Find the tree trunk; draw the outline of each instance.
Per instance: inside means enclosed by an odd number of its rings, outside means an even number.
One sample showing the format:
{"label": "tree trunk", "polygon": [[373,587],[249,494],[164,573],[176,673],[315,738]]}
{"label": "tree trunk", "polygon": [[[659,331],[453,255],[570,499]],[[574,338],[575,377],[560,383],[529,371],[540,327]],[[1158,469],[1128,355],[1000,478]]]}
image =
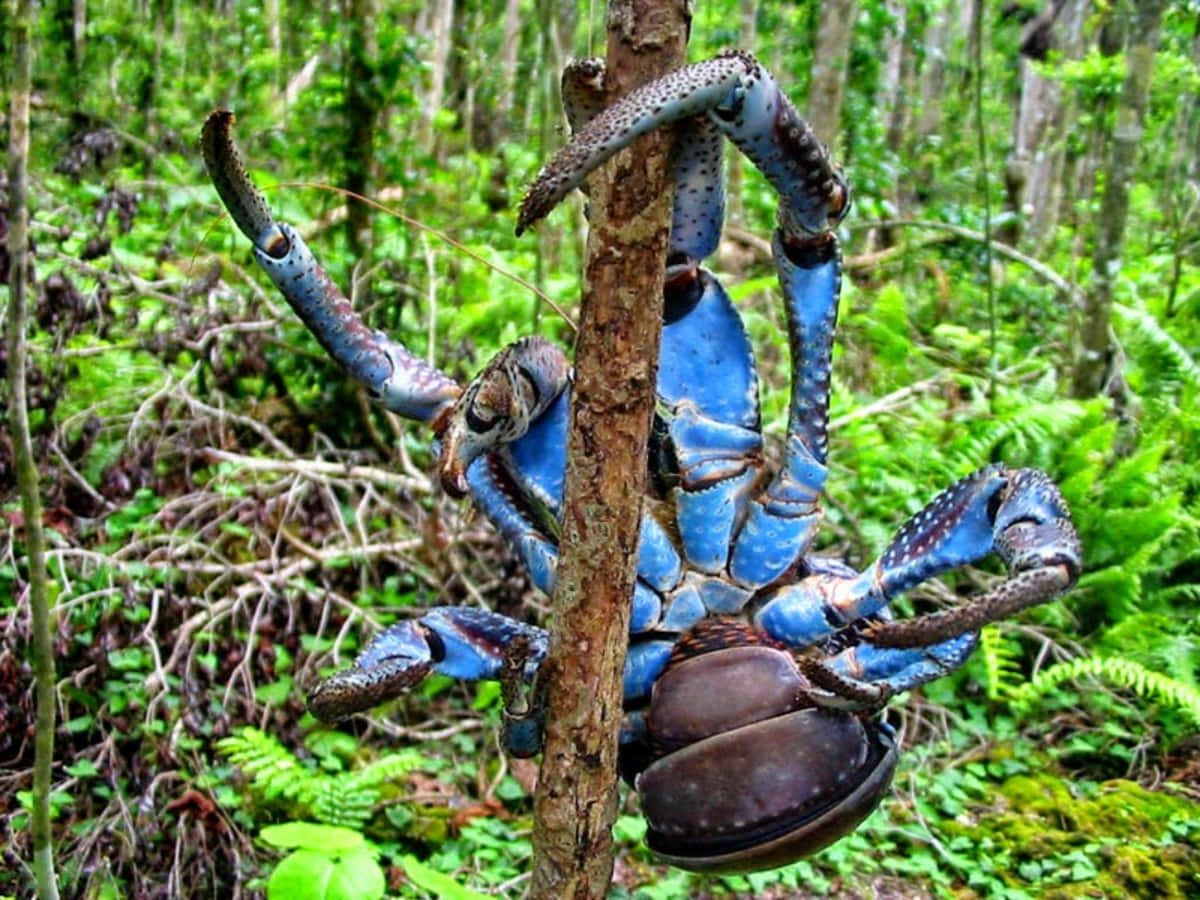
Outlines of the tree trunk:
{"label": "tree trunk", "polygon": [[[1079,181],[1063,177],[1067,169],[1069,131],[1073,126],[1076,113],[1074,96],[1066,96],[1060,104],[1052,132],[1046,139],[1051,151],[1035,155],[1029,178],[1031,189],[1027,192],[1032,208],[1028,229],[1030,251],[1037,254],[1052,237],[1061,219],[1064,207],[1073,203]],[[1062,56],[1064,60],[1079,61],[1085,53],[1085,27],[1092,5],[1091,0],[1069,0],[1060,16],[1061,26]],[[1044,186],[1045,196],[1033,194]]]}
{"label": "tree trunk", "polygon": [[1082,24],[1087,0],[1053,0],[1023,29],[1020,62],[1020,97],[1013,123],[1012,147],[1005,169],[1006,201],[1008,209],[1017,215],[1010,226],[998,236],[1005,242],[1017,246],[1023,228],[1034,246],[1053,227],[1053,216],[1057,208],[1055,174],[1060,170],[1063,151],[1064,96],[1060,80],[1043,75],[1036,64],[1054,50],[1069,59],[1078,59],[1082,45]]}
{"label": "tree trunk", "polygon": [[28,169],[31,80],[36,4],[33,0],[14,0],[9,6],[13,66],[9,128],[8,207],[9,304],[7,326],[7,357],[9,380],[9,415],[19,493],[21,497],[27,560],[27,595],[31,612],[36,714],[31,826],[34,852],[33,869],[40,900],[58,900],[53,854],[50,811],[55,720],[54,689],[55,680],[51,613],[48,597],[39,479],[32,451],[26,392],[26,348],[27,298],[32,260],[28,251]]}
{"label": "tree trunk", "polygon": [[1095,396],[1104,390],[1109,373],[1110,335],[1114,284],[1120,265],[1128,208],[1130,185],[1142,136],[1161,25],[1166,0],[1136,0],[1131,32],[1125,50],[1126,72],[1104,171],[1104,191],[1097,219],[1092,283],[1084,299],[1079,347],[1074,368],[1072,389],[1074,396],[1081,398]]}
{"label": "tree trunk", "polygon": [[841,110],[857,5],[856,0],[826,0],[820,7],[819,21],[810,79],[807,116],[809,123],[820,140],[831,147],[840,133]]}
{"label": "tree trunk", "polygon": [[[664,266],[671,210],[670,133],[654,133],[618,156],[591,179],[591,220],[569,437],[561,555],[558,570],[550,651],[540,673],[549,689],[545,752],[535,800],[535,863],[530,894],[536,900],[599,900],[606,895],[612,872],[612,826],[616,813],[617,738],[622,716],[622,681],[647,466],[647,439],[654,403]],[[683,63],[689,20],[687,0],[610,0],[607,91],[613,98]]]}
{"label": "tree trunk", "polygon": [[[886,128],[886,144],[898,159],[904,157],[910,119],[910,97],[914,84],[915,56],[913,49],[920,37],[921,25],[921,13],[917,6],[894,0],[888,0],[888,9],[895,21],[894,29],[886,38],[884,71],[877,97],[877,108],[883,111]],[[896,218],[904,218],[911,204],[912,185],[906,179],[897,179],[891,190]],[[872,231],[868,238],[868,247],[887,248],[896,243],[893,229],[884,227]]]}
{"label": "tree trunk", "polygon": [[[343,147],[345,189],[361,196],[368,196],[374,153],[375,125],[379,106],[375,75],[377,54],[375,17],[377,13],[375,0],[349,0],[346,28],[346,60],[343,76],[345,80],[345,141]],[[372,245],[372,209],[350,197],[347,202],[346,235],[354,259],[364,259]]]}
{"label": "tree trunk", "polygon": [[434,134],[434,119],[443,106],[445,89],[445,80],[452,42],[452,32],[454,21],[455,0],[434,0],[431,11],[432,55],[430,62],[430,81],[423,103],[418,144],[432,155],[435,147]]}
{"label": "tree trunk", "polygon": [[916,124],[915,145],[940,132],[942,116],[942,103],[945,91],[948,52],[951,42],[951,15],[945,3],[934,7],[929,14],[929,20],[924,30],[924,42],[925,54],[919,77],[919,118]]}
{"label": "tree trunk", "polygon": [[496,111],[498,123],[496,130],[496,142],[500,143],[507,139],[511,133],[518,71],[518,52],[521,27],[520,0],[506,0],[503,29],[503,43],[500,60],[501,78],[501,86]]}

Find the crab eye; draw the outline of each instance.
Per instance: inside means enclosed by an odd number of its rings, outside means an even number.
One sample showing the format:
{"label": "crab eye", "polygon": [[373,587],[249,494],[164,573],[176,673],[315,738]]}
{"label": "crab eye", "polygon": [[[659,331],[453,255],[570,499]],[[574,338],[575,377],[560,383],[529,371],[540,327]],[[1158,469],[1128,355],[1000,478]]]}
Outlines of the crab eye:
{"label": "crab eye", "polygon": [[467,407],[465,411],[465,421],[471,432],[475,434],[486,434],[494,428],[499,418],[499,413],[494,409],[482,403],[476,403]]}

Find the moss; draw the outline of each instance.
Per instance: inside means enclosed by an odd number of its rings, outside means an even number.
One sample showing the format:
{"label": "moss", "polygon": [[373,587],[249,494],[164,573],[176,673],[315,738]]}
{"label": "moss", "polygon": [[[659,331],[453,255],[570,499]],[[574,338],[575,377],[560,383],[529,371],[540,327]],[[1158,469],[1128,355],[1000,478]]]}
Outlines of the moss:
{"label": "moss", "polygon": [[1049,773],[1012,776],[999,787],[994,807],[947,824],[947,829],[985,849],[995,865],[994,873],[1009,887],[1047,898],[1126,897],[1183,898],[1200,895],[1200,805],[1178,796],[1149,791],[1130,781],[1116,780],[1096,785],[1083,796],[1074,793],[1068,782]]}

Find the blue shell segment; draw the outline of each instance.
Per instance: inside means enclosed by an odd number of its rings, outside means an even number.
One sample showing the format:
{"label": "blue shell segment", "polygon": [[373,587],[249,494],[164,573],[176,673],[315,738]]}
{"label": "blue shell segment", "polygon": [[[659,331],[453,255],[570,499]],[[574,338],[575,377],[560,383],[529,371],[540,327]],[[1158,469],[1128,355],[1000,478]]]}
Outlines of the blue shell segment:
{"label": "blue shell segment", "polygon": [[725,568],[740,498],[753,482],[756,472],[748,470],[739,476],[725,480],[713,487],[693,492],[677,489],[674,493],[680,532],[687,560],[698,570],[716,575]]}
{"label": "blue shell segment", "polygon": [[671,254],[682,254],[692,260],[703,260],[717,250],[725,212],[725,200],[723,162],[723,137],[711,120],[705,117],[698,117],[680,123],[677,132],[677,156],[674,175],[674,205],[671,225],[670,250]]}
{"label": "blue shell segment", "polygon": [[845,207],[832,211],[830,202],[836,192],[826,152],[774,79],[756,60],[746,57],[749,67],[734,90],[711,113],[717,125],[766,177],[780,197],[779,218],[781,225],[792,234],[814,236],[827,232],[831,223],[831,215],[840,216]]}
{"label": "blue shell segment", "polygon": [[696,586],[702,603],[709,612],[720,615],[732,615],[741,611],[751,596],[750,592],[731,583],[723,578],[715,577],[705,577],[690,573],[687,580]]}
{"label": "blue shell segment", "polygon": [[[433,661],[435,670],[451,677],[471,680],[496,677],[503,660],[503,648],[520,635],[530,639],[530,652],[525,675],[531,677],[547,652],[548,636],[543,629],[528,625],[489,610],[463,607],[435,607],[418,620],[401,622],[381,632],[356,661],[355,668],[365,670],[410,664],[415,661]],[[431,647],[425,631],[436,633],[437,641]]]}
{"label": "blue shell segment", "polygon": [[972,632],[928,647],[909,649],[880,648],[866,643],[848,649],[829,660],[830,668],[844,677],[885,685],[897,693],[915,688],[945,675],[959,668],[967,659],[977,644],[978,635]]}
{"label": "blue shell segment", "polygon": [[391,410],[412,419],[426,421],[457,397],[459,389],[456,383],[399,344],[368,328],[320,265],[295,229],[281,222],[278,227],[287,239],[289,250],[284,256],[277,259],[255,246],[255,258],[329,354],[354,378],[365,386]]}
{"label": "blue shell segment", "polygon": [[659,624],[659,630],[680,633],[693,626],[707,615],[707,610],[695,585],[690,583],[686,583],[667,598],[666,610]]}
{"label": "blue shell segment", "polygon": [[827,447],[828,400],[831,380],[832,341],[835,331],[841,279],[841,256],[835,241],[804,251],[806,265],[795,263],[776,232],[773,247],[786,307],[793,372],[788,430],[790,438],[786,463],[787,479],[816,495],[824,488]]}
{"label": "blue shell segment", "polygon": [[739,473],[752,463],[757,463],[761,455],[762,438],[757,431],[705,418],[692,407],[682,407],[667,423],[683,483],[688,489],[699,489]]}
{"label": "blue shell segment", "polygon": [[682,576],[682,562],[669,536],[663,527],[651,515],[643,515],[639,543],[638,577],[660,593],[665,593],[675,587]]}
{"label": "blue shell segment", "polygon": [[652,640],[633,644],[629,649],[626,659],[624,671],[624,697],[627,702],[639,700],[648,697],[654,683],[665,668],[675,644],[668,640]]}
{"label": "blue shell segment", "polygon": [[771,636],[792,646],[802,647],[821,639],[839,630],[850,622],[876,611],[886,600],[875,588],[874,568],[850,580],[839,576],[817,575],[783,587],[773,593],[767,603],[760,608],[755,617],[755,624]]}
{"label": "blue shell segment", "polygon": [[660,596],[645,584],[639,581],[635,584],[629,629],[631,633],[639,633],[647,631],[655,627],[658,623],[661,614],[662,602]]}
{"label": "blue shell segment", "polygon": [[526,568],[535,586],[548,596],[553,594],[558,555],[555,544],[538,532],[525,513],[506,492],[490,470],[493,462],[487,455],[475,459],[466,473],[471,493],[479,507],[500,532]]}
{"label": "blue shell segment", "polygon": [[730,574],[740,584],[757,587],[770,583],[784,573],[810,546],[820,522],[820,517],[816,514],[800,517],[782,517],[768,511],[761,503],[753,502],[745,524],[738,533],[730,564]]}
{"label": "blue shell segment", "polygon": [[503,449],[512,461],[511,471],[522,490],[557,517],[561,511],[565,470],[566,446],[569,409],[569,391],[563,391],[541,417],[532,422],[527,433]]}
{"label": "blue shell segment", "polygon": [[672,408],[684,402],[695,407],[704,417],[719,422],[755,430],[759,423],[758,386],[752,348],[744,326],[725,290],[711,273],[701,269],[702,293],[694,308],[685,315],[665,325],[663,329],[657,390],[663,401]]}

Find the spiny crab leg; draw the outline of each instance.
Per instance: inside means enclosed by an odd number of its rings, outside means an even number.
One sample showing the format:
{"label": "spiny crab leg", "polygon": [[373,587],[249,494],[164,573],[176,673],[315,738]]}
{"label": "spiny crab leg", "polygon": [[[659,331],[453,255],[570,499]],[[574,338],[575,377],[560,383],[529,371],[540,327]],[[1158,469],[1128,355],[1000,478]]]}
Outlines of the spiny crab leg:
{"label": "spiny crab leg", "polygon": [[[565,391],[570,371],[561,350],[539,337],[525,338],[504,349],[465,390],[394,340],[367,327],[291,226],[274,220],[264,199],[250,181],[232,139],[233,114],[220,109],[207,117],[200,143],[212,181],[239,229],[252,241],[255,257],[302,320],[335,360],[389,409],[416,420],[428,422],[441,437],[440,474],[447,491],[459,495],[471,488],[482,511],[496,524],[540,585],[552,585],[555,552],[526,507],[514,501],[514,495],[538,497],[547,504],[546,490],[557,491],[554,466],[542,461],[506,466],[521,439],[541,420],[539,427],[565,436]],[[445,608],[377,635],[354,666],[323,681],[311,694],[312,709],[321,718],[340,718],[399,694],[435,670],[470,679],[496,676],[504,646],[517,635],[530,639],[529,674],[544,655],[545,633],[502,616],[480,611]],[[530,444],[553,457],[556,444],[541,433],[529,435]],[[555,416],[543,415],[557,402]]]}
{"label": "spiny crab leg", "polygon": [[[723,140],[721,133],[707,115],[701,114],[678,121],[673,178],[674,186],[674,205],[667,265],[668,290],[672,279],[695,274],[687,271],[716,250],[724,217]],[[605,62],[598,57],[571,61],[565,68],[561,82],[563,103],[572,135],[577,134],[604,111],[606,99],[604,91]],[[586,194],[586,184],[581,181],[579,186]]]}
{"label": "spiny crab leg", "polygon": [[830,163],[826,151],[772,77],[749,53],[731,51],[673,72],[635,90],[588,121],[540,172],[524,199],[518,217],[518,235],[544,216],[593,170],[644,133],[705,113],[727,137],[761,169],[780,196],[780,224],[789,238],[815,237],[826,233],[848,209],[848,192],[843,179]]}
{"label": "spiny crab leg", "polygon": [[1044,603],[1068,589],[1079,576],[1083,553],[1062,494],[1044,473],[1031,469],[1010,470],[995,464],[971,474],[938,496],[903,527],[881,557],[859,576],[814,575],[778,590],[759,611],[756,622],[769,634],[794,646],[804,646],[841,627],[879,612],[894,598],[927,579],[978,560],[994,552],[1008,565],[1009,577],[997,588],[946,611],[910,619],[872,623],[862,631],[861,642],[834,657],[829,665],[841,677],[871,682],[890,691],[905,690],[946,674],[964,661],[975,644],[977,628],[1034,605]]}
{"label": "spiny crab leg", "polygon": [[220,196],[240,230],[253,243],[255,258],[318,340],[338,363],[389,409],[414,420],[429,421],[448,409],[461,391],[456,382],[384,335],[368,328],[319,264],[294,227],[274,221],[265,201],[249,179],[232,139],[233,113],[219,109],[209,116],[203,127],[201,145],[206,166]]}
{"label": "spiny crab leg", "polygon": [[511,676],[513,661],[506,648],[516,640],[524,641],[523,678],[531,681],[546,652],[548,636],[544,630],[526,625],[489,610],[458,607],[436,607],[418,619],[400,622],[377,635],[350,668],[341,670],[320,683],[309,695],[309,709],[322,721],[335,722],[399,696],[435,671],[455,678],[469,680],[498,678],[505,669],[506,659]]}
{"label": "spiny crab leg", "polygon": [[[875,624],[866,631],[867,640],[878,647],[899,648],[921,647],[959,637],[1032,606],[1045,603],[1068,589],[1078,579],[1082,566],[1082,549],[1061,491],[1044,473],[1033,469],[1021,469],[1007,474],[1006,482],[992,497],[988,508],[994,536],[991,547],[1005,563],[1010,576],[996,588],[969,600],[966,604],[917,618]],[[907,535],[903,530],[892,545],[898,549],[893,560],[884,563],[890,570],[885,577],[889,594],[905,590],[914,578],[926,579],[929,565],[918,562],[919,552],[908,548],[924,539],[919,528]],[[904,571],[911,564],[913,572]]]}
{"label": "spiny crab leg", "polygon": [[[640,136],[667,125],[712,110],[730,93],[743,73],[743,67],[722,57],[679,69],[637,89],[589,119],[542,169],[521,204],[516,231],[519,235],[550,212],[569,192],[582,185],[588,174]],[[571,117],[581,120],[594,111],[594,103],[577,103],[578,112]]]}
{"label": "spiny crab leg", "polygon": [[202,132],[201,146],[207,168],[221,198],[240,230],[252,241],[256,260],[278,286],[285,298],[333,358],[390,410],[412,419],[429,422],[444,437],[440,465],[444,487],[456,497],[467,492],[465,472],[474,459],[491,448],[518,439],[567,386],[570,370],[560,349],[540,337],[525,338],[504,349],[463,392],[453,380],[382,333],[369,329],[290,224],[275,222],[263,197],[250,181],[232,138],[233,113],[220,109],[209,115]]}

